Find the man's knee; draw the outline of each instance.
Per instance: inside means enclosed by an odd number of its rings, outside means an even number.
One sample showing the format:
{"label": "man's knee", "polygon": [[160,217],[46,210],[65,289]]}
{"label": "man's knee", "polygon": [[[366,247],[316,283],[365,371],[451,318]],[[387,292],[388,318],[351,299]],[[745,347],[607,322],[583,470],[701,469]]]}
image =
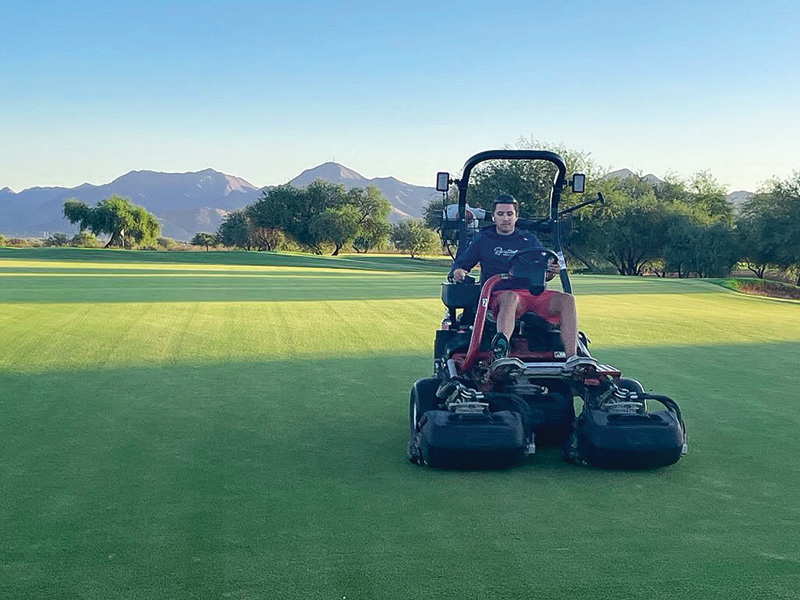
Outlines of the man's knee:
{"label": "man's knee", "polygon": [[508,309],[516,308],[520,301],[519,296],[515,293],[511,291],[503,291],[498,293],[498,304],[501,309],[505,308]]}
{"label": "man's knee", "polygon": [[575,302],[574,298],[571,294],[563,292],[554,292],[550,299],[549,308],[551,314],[557,315],[561,315],[575,312]]}

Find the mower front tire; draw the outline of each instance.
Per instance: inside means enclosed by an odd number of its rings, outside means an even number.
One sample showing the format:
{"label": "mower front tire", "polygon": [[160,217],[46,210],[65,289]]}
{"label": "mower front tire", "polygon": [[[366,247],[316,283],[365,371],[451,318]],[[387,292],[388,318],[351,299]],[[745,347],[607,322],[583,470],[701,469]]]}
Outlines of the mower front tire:
{"label": "mower front tire", "polygon": [[420,421],[425,412],[437,409],[440,402],[436,395],[438,389],[440,384],[440,379],[431,377],[417,380],[413,385],[411,390],[409,406],[409,432],[411,437],[415,436]]}
{"label": "mower front tire", "polygon": [[640,382],[634,379],[628,378],[620,378],[618,386],[621,389],[625,390],[639,394],[644,394],[645,392],[643,387]]}

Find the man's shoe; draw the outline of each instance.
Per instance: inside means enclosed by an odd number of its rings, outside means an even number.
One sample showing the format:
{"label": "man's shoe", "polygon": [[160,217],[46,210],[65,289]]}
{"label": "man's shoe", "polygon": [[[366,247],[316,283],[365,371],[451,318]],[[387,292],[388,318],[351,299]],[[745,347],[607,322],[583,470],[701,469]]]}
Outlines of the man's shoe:
{"label": "man's shoe", "polygon": [[496,360],[507,357],[509,346],[509,340],[502,332],[498,332],[494,337],[491,342],[490,348],[493,356],[493,359]]}
{"label": "man's shoe", "polygon": [[585,376],[597,371],[597,362],[594,358],[585,356],[573,355],[566,359],[566,361],[563,367],[563,373],[566,375],[576,375]]}

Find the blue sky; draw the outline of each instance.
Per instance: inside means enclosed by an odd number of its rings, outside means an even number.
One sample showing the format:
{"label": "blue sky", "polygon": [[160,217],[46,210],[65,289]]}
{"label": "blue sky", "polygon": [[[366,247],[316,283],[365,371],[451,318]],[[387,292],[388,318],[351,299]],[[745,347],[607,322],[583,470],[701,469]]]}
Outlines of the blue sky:
{"label": "blue sky", "polygon": [[780,0],[772,2],[599,1],[525,2],[182,2],[140,0],[136,2],[37,2],[4,4],[0,21],[0,185],[18,190],[35,185],[101,184],[133,169],[188,172],[210,167],[262,185],[283,183],[305,169],[332,158],[368,177],[391,175],[414,184],[432,185],[436,170],[458,171],[469,154],[514,143],[522,136],[585,151],[603,167],[685,176],[706,168],[731,190],[753,189],[770,176],[786,177],[800,166],[800,3]]}

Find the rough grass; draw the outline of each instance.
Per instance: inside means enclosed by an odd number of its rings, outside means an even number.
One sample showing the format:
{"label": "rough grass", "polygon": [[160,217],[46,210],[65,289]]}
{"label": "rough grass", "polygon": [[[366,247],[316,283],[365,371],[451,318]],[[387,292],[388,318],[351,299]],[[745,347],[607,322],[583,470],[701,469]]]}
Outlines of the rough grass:
{"label": "rough grass", "polygon": [[718,284],[729,289],[747,294],[777,298],[800,300],[800,287],[789,283],[771,280],[751,278],[728,278],[721,280],[715,280]]}
{"label": "rough grass", "polygon": [[543,450],[519,468],[502,472],[442,472],[416,468],[405,461],[407,398],[412,381],[431,372],[431,338],[443,312],[438,298],[442,267],[401,257],[316,257],[229,252],[170,255],[154,253],[48,249],[0,251],[0,586],[0,598],[592,598],[796,598],[800,583],[800,451],[796,443],[800,306],[741,295],[704,282],[608,277],[576,277],[580,319],[598,357],[681,402],[689,428],[690,454],[676,466],[652,472],[610,472],[578,468],[562,462],[556,450]]}

